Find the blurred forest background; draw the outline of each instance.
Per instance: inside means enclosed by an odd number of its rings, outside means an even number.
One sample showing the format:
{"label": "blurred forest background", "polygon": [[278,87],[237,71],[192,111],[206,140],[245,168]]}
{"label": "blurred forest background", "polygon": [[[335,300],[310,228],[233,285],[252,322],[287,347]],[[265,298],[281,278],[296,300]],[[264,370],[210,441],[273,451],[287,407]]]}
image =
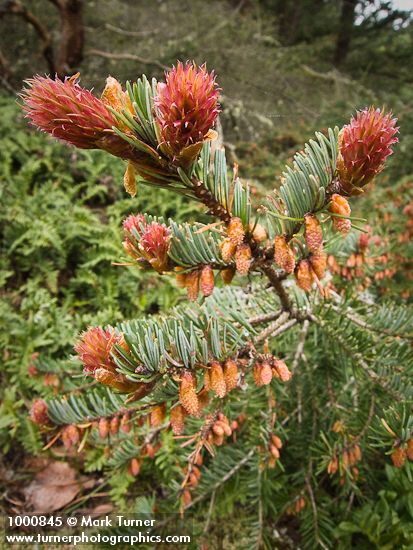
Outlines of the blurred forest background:
{"label": "blurred forest background", "polygon": [[[24,80],[35,74],[68,75],[81,71],[82,85],[101,93],[109,73],[123,83],[144,74],[161,78],[165,69],[179,60],[194,60],[214,69],[223,92],[221,121],[224,141],[232,161],[239,162],[241,176],[249,180],[256,195],[278,184],[281,168],[315,131],[345,123],[356,109],[372,104],[391,109],[399,119],[401,140],[395,156],[375,192],[356,203],[360,213],[368,214],[369,225],[390,244],[384,252],[383,291],[402,301],[411,299],[411,232],[406,239],[406,228],[412,227],[413,127],[413,22],[408,3],[374,0],[140,0],[1,0],[0,5],[0,232],[1,236],[0,297],[1,402],[0,407],[0,474],[7,509],[22,503],[19,490],[40,466],[35,456],[41,447],[40,436],[26,416],[34,396],[72,391],[83,377],[79,368],[68,361],[76,335],[88,325],[115,323],[126,318],[167,310],[184,297],[173,281],[112,264],[122,261],[120,222],[130,212],[140,210],[181,220],[199,216],[198,207],[179,198],[142,188],[133,201],[124,193],[122,182],[124,166],[101,152],[78,152],[29,129],[15,100]],[[121,507],[140,491],[129,487],[131,480],[113,473],[106,488],[109,502]],[[96,472],[102,466],[92,454],[81,468],[84,473]],[[401,513],[401,525],[412,521],[410,505]],[[398,261],[386,272],[389,249]],[[77,497],[78,506],[86,506],[87,498]],[[387,548],[378,536],[376,547]]]}

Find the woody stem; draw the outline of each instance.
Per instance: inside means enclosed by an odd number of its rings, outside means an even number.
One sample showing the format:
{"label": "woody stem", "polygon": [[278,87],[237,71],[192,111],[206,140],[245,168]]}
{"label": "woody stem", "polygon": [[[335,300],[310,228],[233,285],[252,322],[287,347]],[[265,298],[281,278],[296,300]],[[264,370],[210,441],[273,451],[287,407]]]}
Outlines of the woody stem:
{"label": "woody stem", "polygon": [[279,297],[283,310],[290,312],[292,312],[293,308],[290,298],[285,289],[275,270],[272,266],[267,263],[263,263],[260,267],[261,271],[267,276],[271,285]]}
{"label": "woody stem", "polygon": [[231,216],[230,212],[214,197],[214,196],[211,192],[205,185],[203,182],[195,178],[192,179],[193,185],[192,190],[197,198],[205,205],[208,209],[209,214],[218,218],[222,221],[226,223],[230,222]]}
{"label": "woody stem", "polygon": [[[293,309],[290,299],[279,277],[274,269],[267,261],[263,261],[265,253],[248,234],[247,239],[251,247],[252,255],[260,265],[260,270],[266,275],[269,280],[271,285],[279,296],[283,310],[287,311],[291,313]],[[201,180],[192,177],[193,187],[193,191],[196,197],[207,207],[210,214],[218,218],[226,224],[231,220],[231,214],[214,196]]]}

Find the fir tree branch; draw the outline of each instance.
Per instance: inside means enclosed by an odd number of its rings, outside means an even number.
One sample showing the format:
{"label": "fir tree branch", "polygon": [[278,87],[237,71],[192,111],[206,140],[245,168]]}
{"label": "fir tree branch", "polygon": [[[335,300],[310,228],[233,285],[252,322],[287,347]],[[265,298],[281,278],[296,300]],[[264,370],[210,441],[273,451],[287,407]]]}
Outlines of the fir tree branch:
{"label": "fir tree branch", "polygon": [[[313,476],[313,458],[310,452],[309,456],[307,473],[305,477],[305,483],[310,500],[311,504],[313,517],[314,535],[315,540],[324,550],[328,550],[328,548],[323,542],[320,537],[319,524],[319,516],[316,502],[312,486],[311,480]],[[314,444],[317,431],[318,410],[315,407],[315,402],[316,401],[312,400],[312,419],[311,440],[310,447]]]}
{"label": "fir tree branch", "polygon": [[185,507],[185,511],[190,508],[206,498],[206,496],[212,492],[215,492],[241,469],[256,453],[256,449],[252,448],[241,460],[216,483],[209,487],[207,492],[199,496],[193,500]]}
{"label": "fir tree branch", "polygon": [[260,267],[261,271],[266,275],[271,285],[274,289],[280,299],[281,304],[284,310],[291,313],[293,309],[291,301],[284,287],[273,266],[265,261]]}
{"label": "fir tree branch", "polygon": [[194,177],[192,178],[193,186],[192,190],[199,201],[203,203],[208,209],[209,214],[218,218],[223,222],[227,223],[231,220],[231,215],[229,211],[217,200],[209,189],[207,189],[204,183],[198,179]]}
{"label": "fir tree branch", "polygon": [[204,535],[208,535],[207,534],[209,530],[212,516],[214,510],[216,493],[214,490],[212,493],[207,516],[203,532]]}
{"label": "fir tree branch", "polygon": [[302,356],[304,349],[305,342],[308,331],[309,325],[309,319],[305,319],[303,325],[298,342],[297,348],[294,357],[291,369],[293,373],[297,367],[300,360]]}
{"label": "fir tree branch", "polygon": [[[371,325],[355,314],[350,307],[347,307],[347,310],[341,309],[338,307],[333,305],[332,307],[337,313],[342,314],[352,322],[360,327],[370,331],[371,332],[386,335],[395,338],[401,338],[409,340],[413,339],[413,334],[396,334],[390,331],[385,328],[381,328],[375,327]],[[334,293],[332,293],[333,297],[335,298]]]}
{"label": "fir tree branch", "polygon": [[292,326],[291,322],[294,324],[297,322],[295,318],[288,321],[289,317],[289,313],[285,312],[280,315],[278,319],[272,323],[255,338],[255,343],[259,343],[264,341],[268,338],[279,334],[283,332]]}
{"label": "fir tree branch", "polygon": [[258,478],[257,482],[258,490],[258,525],[259,531],[257,540],[255,545],[255,549],[259,550],[262,544],[262,537],[264,521],[263,513],[262,492],[262,469],[258,467]]}
{"label": "fir tree branch", "polygon": [[117,53],[107,52],[102,50],[96,49],[90,49],[84,52],[84,56],[96,56],[116,60],[130,60],[147,65],[153,65],[163,70],[167,70],[168,67],[157,60],[153,60],[149,59],[133,54],[127,52],[121,53]]}
{"label": "fir tree branch", "polygon": [[[273,338],[280,335],[281,334],[288,330],[299,322],[295,319],[291,319],[284,324],[274,330],[267,335],[268,338]],[[259,341],[262,341],[261,337]]]}
{"label": "fir tree branch", "polygon": [[[381,376],[378,375],[368,364],[365,360],[361,353],[354,351],[343,339],[340,335],[334,333],[333,336],[339,344],[357,363],[363,370],[371,380],[379,386],[387,393],[399,402],[403,398],[393,391],[388,386]],[[330,333],[329,329],[326,323],[314,318],[315,322],[321,327],[328,333]]]}
{"label": "fir tree branch", "polygon": [[260,315],[249,319],[249,322],[252,326],[261,324],[272,321],[279,318],[282,313],[282,310],[278,310],[278,311]]}
{"label": "fir tree branch", "polygon": [[[299,363],[303,356],[304,347],[309,326],[309,322],[307,318],[303,324],[303,325],[298,342],[291,369],[292,375],[296,370]],[[299,378],[297,384],[297,419],[299,424],[303,423],[302,422],[302,388],[301,383]]]}
{"label": "fir tree branch", "polygon": [[305,481],[312,508],[313,518],[314,532],[314,536],[317,543],[325,550],[329,550],[328,548],[320,538],[319,533],[318,518],[318,514],[317,507],[312,487],[310,479],[310,474],[306,476]]}
{"label": "fir tree branch", "polygon": [[360,432],[357,435],[352,441],[352,445],[354,445],[360,441],[362,439],[369,428],[373,418],[375,412],[376,398],[374,394],[373,395],[372,393],[370,406],[368,416],[364,425]]}

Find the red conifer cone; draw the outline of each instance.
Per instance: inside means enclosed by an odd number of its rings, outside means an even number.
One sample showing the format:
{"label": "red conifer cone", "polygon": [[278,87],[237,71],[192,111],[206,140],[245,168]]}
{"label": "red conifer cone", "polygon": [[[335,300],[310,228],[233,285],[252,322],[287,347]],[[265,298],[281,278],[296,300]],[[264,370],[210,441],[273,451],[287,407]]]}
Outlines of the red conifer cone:
{"label": "red conifer cone", "polygon": [[115,372],[115,364],[111,356],[112,349],[115,344],[121,345],[123,341],[122,335],[117,334],[113,328],[109,327],[106,329],[99,327],[91,327],[81,334],[81,338],[74,347],[79,359],[83,363],[85,373],[93,375],[96,370],[100,368]]}
{"label": "red conifer cone", "polygon": [[49,423],[48,410],[48,406],[46,402],[42,399],[36,399],[33,403],[30,412],[30,418],[35,424],[42,425],[46,425]]}
{"label": "red conifer cone", "polygon": [[98,426],[98,430],[100,438],[104,439],[108,436],[109,432],[109,422],[107,418],[103,417],[99,419]]}
{"label": "red conifer cone", "polygon": [[152,408],[150,416],[150,423],[152,427],[156,427],[160,426],[163,422],[166,414],[166,407],[164,403],[163,404],[157,405]]}
{"label": "red conifer cone", "polygon": [[272,378],[273,374],[270,363],[268,361],[264,361],[262,364],[261,371],[261,377],[262,385],[267,385],[271,383]]}
{"label": "red conifer cone", "polygon": [[219,112],[219,106],[218,101],[219,89],[215,81],[214,72],[208,73],[205,65],[199,67],[194,63],[179,63],[166,74],[166,83],[159,83],[156,97],[154,99],[157,120],[160,126],[161,138],[174,156],[178,156],[184,148],[196,143],[202,142],[207,136],[208,132],[214,125]]}
{"label": "red conifer cone", "polygon": [[77,426],[73,425],[69,425],[65,427],[62,433],[62,440],[64,447],[68,449],[73,446],[77,445],[78,441],[79,443],[80,435]]}
{"label": "red conifer cone", "polygon": [[116,156],[124,158],[133,158],[129,144],[115,133],[111,128],[118,125],[117,120],[108,108],[105,101],[96,97],[88,90],[78,85],[78,75],[63,80],[37,76],[25,82],[29,87],[24,89],[21,96],[24,103],[23,108],[33,125],[57,138],[83,149],[103,149]]}
{"label": "red conifer cone", "polygon": [[256,386],[259,387],[270,384],[273,376],[273,372],[272,371],[271,366],[268,361],[257,360],[253,367],[253,375],[254,381]]}
{"label": "red conifer cone", "polygon": [[161,273],[169,269],[169,259],[168,255],[170,240],[170,231],[165,225],[158,222],[153,222],[146,225],[138,246],[140,252],[143,258],[149,263],[152,268]]}
{"label": "red conifer cone", "polygon": [[120,429],[125,433],[129,433],[131,429],[130,418],[129,414],[127,413],[126,413],[122,415],[120,425]]}
{"label": "red conifer cone", "polygon": [[236,246],[229,237],[224,239],[221,243],[220,248],[222,258],[225,263],[229,263],[232,259],[236,251]]}
{"label": "red conifer cone", "polygon": [[140,461],[136,458],[132,458],[130,462],[129,467],[128,469],[130,474],[135,477],[139,474],[141,466]]}
{"label": "red conifer cone", "polygon": [[283,445],[281,440],[277,435],[273,434],[271,436],[272,443],[279,449],[281,449]]}
{"label": "red conifer cone", "polygon": [[111,419],[110,424],[110,432],[112,435],[116,435],[118,433],[120,425],[120,421],[118,416],[115,416]]}
{"label": "red conifer cone", "polygon": [[392,113],[386,113],[382,110],[371,108],[356,112],[356,116],[351,118],[350,124],[344,126],[340,132],[339,141],[339,153],[337,161],[337,171],[341,190],[348,195],[356,194],[378,174],[383,170],[387,157],[392,154],[392,146],[399,141],[396,135],[398,131],[396,125],[397,119],[392,117]]}
{"label": "red conifer cone", "polygon": [[200,276],[199,271],[193,271],[186,274],[185,284],[186,284],[187,294],[189,301],[196,301],[198,297],[199,291],[199,280]]}
{"label": "red conifer cone", "polygon": [[123,245],[127,254],[137,261],[144,267],[150,267],[161,273],[169,269],[170,265],[168,254],[171,236],[169,230],[164,224],[154,221],[147,224],[145,218],[142,214],[134,215],[133,214],[124,220],[123,225],[124,240]]}
{"label": "red conifer cone", "polygon": [[290,380],[292,375],[290,370],[288,368],[284,361],[280,359],[275,359],[273,362],[273,368],[276,374],[280,379],[282,382],[286,382]]}

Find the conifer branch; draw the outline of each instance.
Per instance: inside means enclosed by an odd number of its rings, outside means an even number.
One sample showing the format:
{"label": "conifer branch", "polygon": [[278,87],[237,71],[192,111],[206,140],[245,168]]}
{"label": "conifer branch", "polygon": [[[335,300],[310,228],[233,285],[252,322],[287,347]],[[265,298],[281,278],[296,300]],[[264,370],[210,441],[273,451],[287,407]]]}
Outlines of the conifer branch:
{"label": "conifer branch", "polygon": [[279,318],[282,313],[283,313],[282,310],[278,310],[278,311],[260,315],[253,317],[249,319],[249,322],[252,326],[261,324],[272,321]]}
{"label": "conifer branch", "polygon": [[272,265],[265,263],[260,267],[262,272],[266,275],[271,285],[274,289],[280,299],[281,304],[284,310],[292,314],[292,304],[290,299],[281,281]]}
{"label": "conifer branch", "polygon": [[312,509],[313,517],[314,533],[314,537],[318,545],[320,545],[323,550],[329,550],[325,543],[320,539],[318,519],[318,513],[317,506],[311,482],[311,477],[310,479],[311,474],[308,474],[305,479],[308,495],[309,495]]}
{"label": "conifer branch", "polygon": [[294,373],[300,361],[303,354],[305,342],[307,335],[309,327],[309,320],[305,319],[302,327],[298,342],[291,369],[293,373]]}
{"label": "conifer branch", "polygon": [[228,211],[205,186],[203,182],[195,178],[192,179],[193,185],[193,191],[198,200],[204,204],[207,208],[210,215],[216,217],[227,224],[231,220],[231,215]]}
{"label": "conifer branch", "polygon": [[342,301],[337,294],[333,292],[332,294],[336,301],[343,306],[341,308],[333,305],[332,307],[338,314],[343,315],[354,323],[360,327],[365,329],[371,332],[380,334],[395,338],[402,338],[408,340],[413,340],[413,334],[406,334],[398,332],[393,332],[384,327],[377,327],[373,326],[364,320],[354,313],[350,307],[344,305]]}
{"label": "conifer branch", "polygon": [[[412,355],[408,340],[412,317],[407,307],[365,304],[358,289],[348,284],[345,302],[329,288],[338,280],[327,281],[326,272],[337,250],[331,245],[330,230],[339,237],[349,234],[352,222],[350,201],[381,171],[397,140],[396,120],[388,113],[371,108],[358,112],[346,126],[318,133],[303,147],[283,173],[281,185],[265,198],[265,205],[256,209],[251,200],[249,187],[238,178],[238,166],[228,169],[223,147],[212,147],[219,108],[219,90],[214,73],[193,63],[176,64],[161,83],[143,76],[125,88],[110,76],[100,98],[80,86],[77,77],[64,80],[35,77],[22,94],[28,118],[41,129],[82,149],[101,149],[128,162],[124,178],[125,189],[132,197],[139,193],[139,183],[177,193],[203,204],[214,219],[208,224],[170,220],[134,212],[123,222],[123,246],[132,264],[166,277],[173,275],[193,303],[156,316],[120,322],[117,326],[91,327],[81,335],[74,349],[86,375],[107,388],[70,387],[64,398],[34,402],[30,415],[42,433],[53,434],[49,448],[60,438],[67,448],[87,449],[86,442],[96,444],[98,451],[89,468],[102,468],[110,445],[109,469],[139,475],[140,461],[148,455],[167,473],[184,470],[183,483],[172,479],[171,490],[161,494],[167,505],[180,494],[182,512],[212,495],[203,533],[209,529],[213,512],[219,504],[222,486],[247,466],[239,478],[248,480],[250,493],[244,497],[254,506],[254,521],[250,532],[251,546],[266,544],[267,496],[284,479],[292,481],[291,466],[297,459],[309,461],[307,471],[294,473],[294,484],[301,484],[294,500],[274,495],[293,505],[279,510],[296,515],[304,547],[328,546],[334,512],[324,505],[327,476],[340,475],[340,483],[328,483],[329,493],[348,481],[356,495],[357,459],[353,452],[351,468],[342,467],[353,443],[365,438],[377,408],[411,394]],[[385,408],[379,438],[387,424],[393,463],[403,464],[408,443],[413,437],[413,419],[397,405],[395,413]],[[283,475],[266,475],[266,468],[281,468]],[[352,248],[366,249],[366,234]],[[292,452],[282,444],[294,436]],[[371,398],[367,419],[355,412],[366,409]],[[306,505],[305,492],[312,507],[297,518]],[[215,284],[217,275],[227,287]],[[292,361],[291,371],[281,357]],[[160,436],[170,428],[174,436]],[[123,54],[103,54],[115,59]]]}
{"label": "conifer branch", "polygon": [[289,314],[285,311],[277,320],[272,323],[263,331],[259,334],[255,340],[255,343],[260,343],[264,341],[268,338],[272,338],[277,336],[289,329],[297,323],[297,319],[289,319]]}
{"label": "conifer branch", "polygon": [[185,508],[187,510],[194,506],[206,498],[211,492],[215,492],[221,487],[239,471],[243,466],[249,462],[256,452],[256,448],[253,448],[236,464],[218,481],[210,487],[208,489],[204,494],[200,495],[188,504]]}
{"label": "conifer branch", "polygon": [[[333,336],[340,345],[356,362],[373,382],[379,386],[387,393],[399,402],[402,398],[398,393],[393,391],[390,386],[388,382],[381,376],[372,369],[366,361],[363,356],[360,352],[355,352],[348,344],[343,337],[335,333]],[[330,332],[329,328],[324,321],[316,320],[317,324],[318,324],[328,333]]]}
{"label": "conifer branch", "polygon": [[370,426],[374,416],[376,403],[376,398],[374,394],[372,394],[371,397],[369,410],[367,418],[361,430],[352,440],[352,444],[353,446],[363,439]]}

